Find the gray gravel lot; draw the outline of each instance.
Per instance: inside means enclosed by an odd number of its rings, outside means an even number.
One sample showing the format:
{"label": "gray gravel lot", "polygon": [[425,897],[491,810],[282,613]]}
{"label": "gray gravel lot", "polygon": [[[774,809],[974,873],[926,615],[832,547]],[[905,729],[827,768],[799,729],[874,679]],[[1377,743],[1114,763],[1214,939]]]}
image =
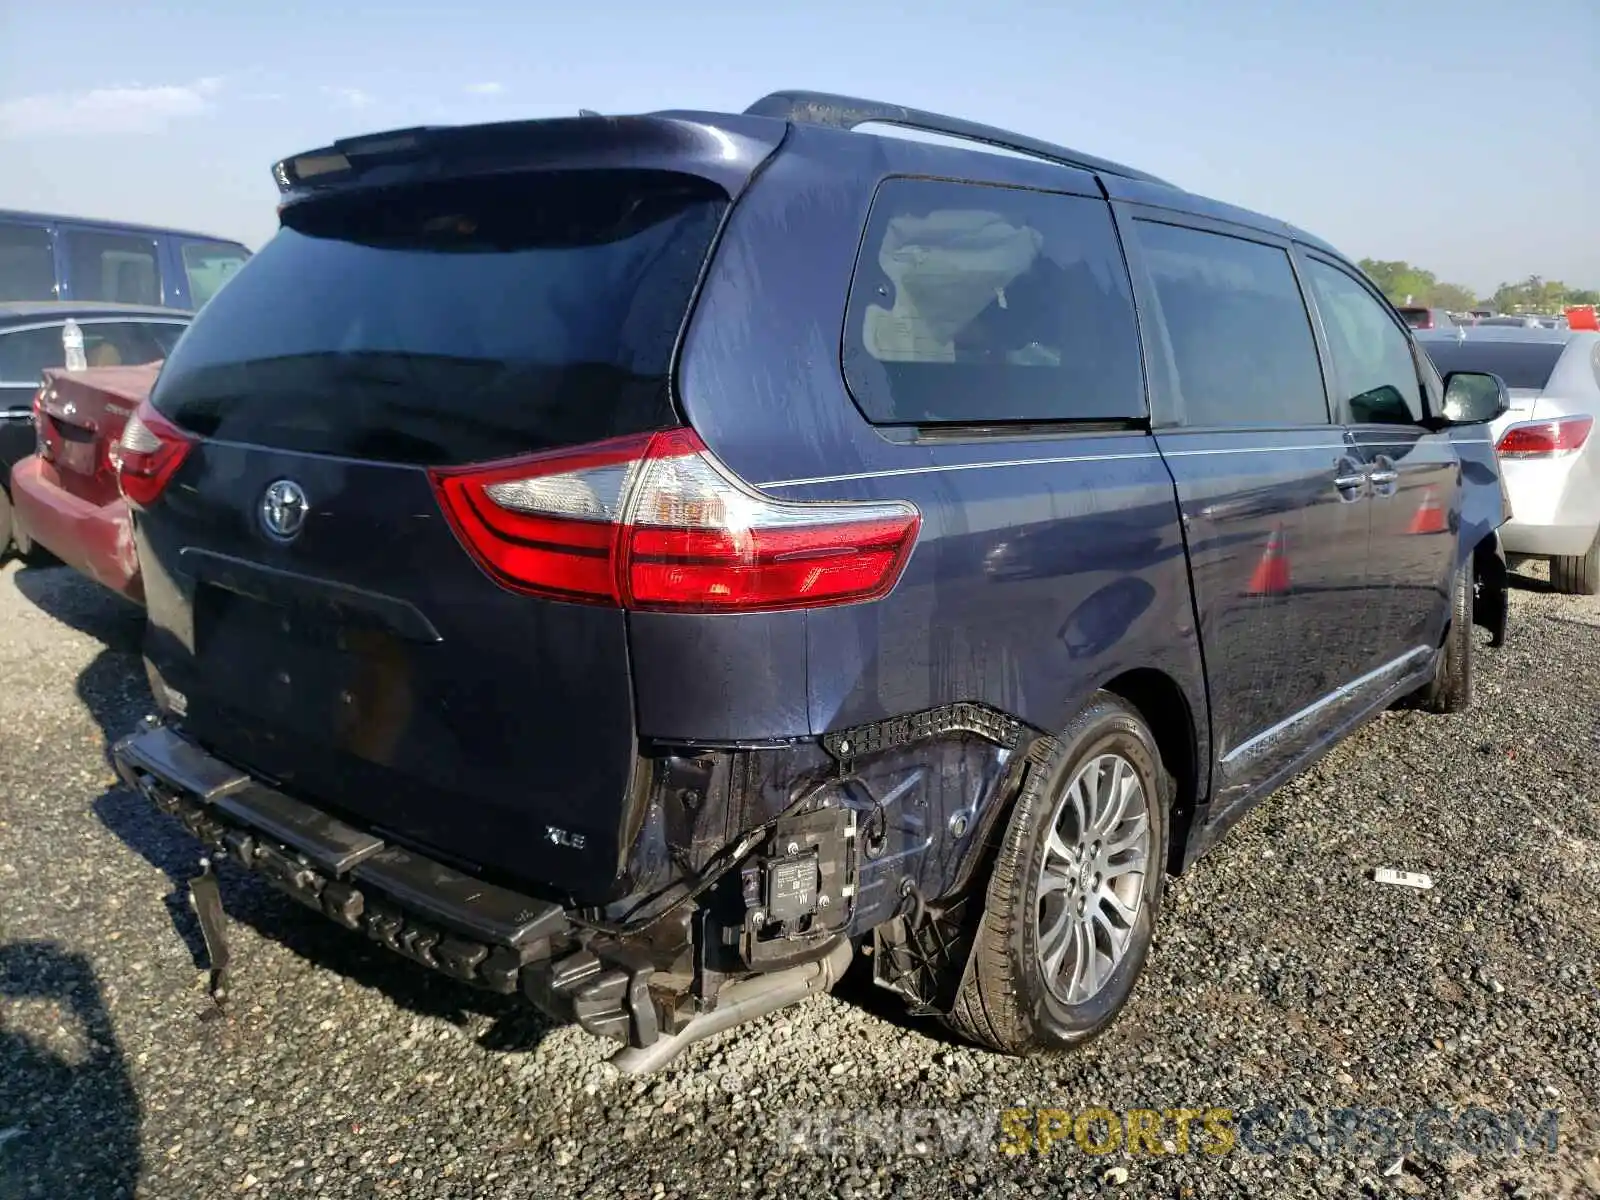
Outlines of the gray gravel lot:
{"label": "gray gravel lot", "polygon": [[[1016,1062],[951,1044],[860,987],[812,1002],[696,1048],[661,1077],[620,1078],[586,1034],[548,1025],[525,1007],[432,977],[232,873],[223,880],[239,967],[232,1020],[201,1023],[202,983],[190,945],[196,935],[174,882],[195,865],[195,846],[174,825],[115,784],[104,751],[149,705],[138,657],[141,614],[66,570],[0,567],[0,1198],[283,1196],[1176,1196],[1410,1195],[1492,1197],[1600,1194],[1600,956],[1596,935],[1600,856],[1600,602],[1548,595],[1527,567],[1514,598],[1512,643],[1480,656],[1479,705],[1462,718],[1389,713],[1259,808],[1168,894],[1151,967],[1118,1025],[1073,1057]],[[1404,1156],[1372,1149],[1088,1156],[1068,1140],[1047,1154],[997,1154],[993,1113],[1006,1108],[1230,1108],[1242,1113],[1269,1102],[1315,1110],[1388,1107],[1408,1118],[1429,1109],[1561,1110],[1559,1150],[1515,1156],[1414,1148]],[[977,1143],[902,1134],[920,1111],[987,1122]],[[1378,886],[1365,875],[1380,864],[1433,874],[1431,893]],[[853,1113],[827,1144],[817,1140],[818,1121]],[[1262,1124],[1258,1145],[1282,1134]]]}

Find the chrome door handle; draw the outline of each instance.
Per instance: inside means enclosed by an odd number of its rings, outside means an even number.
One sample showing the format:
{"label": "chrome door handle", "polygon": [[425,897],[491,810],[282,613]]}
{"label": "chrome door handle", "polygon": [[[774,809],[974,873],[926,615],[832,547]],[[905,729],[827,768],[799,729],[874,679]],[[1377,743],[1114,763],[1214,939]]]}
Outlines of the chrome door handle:
{"label": "chrome door handle", "polygon": [[1368,477],[1376,493],[1383,495],[1392,495],[1399,477],[1399,473],[1391,459],[1385,455],[1376,455],[1368,472]]}
{"label": "chrome door handle", "polygon": [[9,408],[0,410],[0,421],[21,422],[31,422],[33,418],[32,408]]}
{"label": "chrome door handle", "polygon": [[1349,457],[1341,456],[1334,463],[1335,474],[1333,482],[1342,502],[1351,502],[1357,500],[1367,491],[1368,473],[1361,464]]}

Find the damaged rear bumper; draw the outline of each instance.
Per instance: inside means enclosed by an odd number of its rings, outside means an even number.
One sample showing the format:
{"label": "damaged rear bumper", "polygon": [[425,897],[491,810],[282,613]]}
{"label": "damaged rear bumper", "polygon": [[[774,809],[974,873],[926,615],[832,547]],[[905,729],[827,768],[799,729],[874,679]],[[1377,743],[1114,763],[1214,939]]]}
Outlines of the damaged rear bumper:
{"label": "damaged rear bumper", "polygon": [[521,993],[559,1020],[575,1020],[589,1032],[641,1050],[677,1033],[695,1017],[654,1001],[649,984],[655,968],[637,950],[582,929],[560,905],[483,881],[394,845],[267,786],[214,757],[170,728],[157,725],[125,738],[112,747],[113,761],[122,780],[179,821],[206,846],[257,874],[304,905],[418,963],[456,979],[502,994]]}

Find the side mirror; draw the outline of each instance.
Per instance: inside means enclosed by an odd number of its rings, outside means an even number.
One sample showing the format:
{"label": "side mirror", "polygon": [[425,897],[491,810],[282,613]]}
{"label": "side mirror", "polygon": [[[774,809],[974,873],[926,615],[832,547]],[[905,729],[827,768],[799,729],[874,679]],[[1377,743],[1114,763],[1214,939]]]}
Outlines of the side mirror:
{"label": "side mirror", "polygon": [[1464,372],[1451,372],[1444,378],[1443,423],[1451,426],[1484,424],[1492,421],[1509,411],[1509,399],[1505,384],[1499,376],[1490,373]]}

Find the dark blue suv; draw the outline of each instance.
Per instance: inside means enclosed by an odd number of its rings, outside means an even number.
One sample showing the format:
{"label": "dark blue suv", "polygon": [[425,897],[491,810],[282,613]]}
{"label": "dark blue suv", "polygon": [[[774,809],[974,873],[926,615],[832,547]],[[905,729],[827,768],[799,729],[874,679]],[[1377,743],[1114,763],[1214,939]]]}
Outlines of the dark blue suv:
{"label": "dark blue suv", "polygon": [[[817,93],[778,93],[739,115],[681,112],[398,131],[340,142],[278,163],[283,229],[198,316],[121,443],[120,468],[147,580],[149,677],[162,712],[114,750],[122,777],[219,851],[348,927],[458,979],[527,997],[627,1046],[618,1063],[645,1070],[705,1035],[832,985],[858,950],[878,983],[981,1043],[1013,1053],[1077,1044],[1107,1025],[1145,961],[1166,873],[1181,871],[1259,798],[1397,700],[1449,712],[1470,702],[1474,621],[1504,634],[1503,499],[1485,425],[1506,403],[1495,376],[1437,376],[1397,313],[1344,257],[1299,230],[1071,150],[934,114]],[[972,148],[855,132],[871,121],[938,133]]]}

